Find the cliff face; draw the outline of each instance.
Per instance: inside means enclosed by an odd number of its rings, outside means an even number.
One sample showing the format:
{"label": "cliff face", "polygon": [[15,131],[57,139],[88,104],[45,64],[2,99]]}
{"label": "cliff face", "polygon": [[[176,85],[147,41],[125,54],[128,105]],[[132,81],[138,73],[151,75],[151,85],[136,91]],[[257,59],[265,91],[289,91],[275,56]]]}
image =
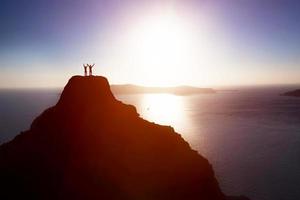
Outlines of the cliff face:
{"label": "cliff face", "polygon": [[225,198],[218,185],[211,166],[206,159],[190,148],[189,144],[177,133],[171,127],[154,124],[140,118],[134,107],[123,103],[115,99],[110,90],[108,82],[104,77],[89,77],[73,76],[64,89],[60,99],[56,105],[46,110],[34,120],[29,130],[22,133],[10,142],[0,146],[0,194],[3,199],[93,199],[144,199],[151,200],[182,199],[221,200]]}

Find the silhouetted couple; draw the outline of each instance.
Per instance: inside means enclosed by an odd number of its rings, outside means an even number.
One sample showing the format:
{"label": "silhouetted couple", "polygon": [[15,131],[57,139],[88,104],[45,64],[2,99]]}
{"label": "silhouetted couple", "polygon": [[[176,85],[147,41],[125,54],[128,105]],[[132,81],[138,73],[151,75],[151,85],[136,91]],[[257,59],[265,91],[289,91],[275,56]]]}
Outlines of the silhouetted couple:
{"label": "silhouetted couple", "polygon": [[92,76],[92,68],[93,68],[95,64],[92,65],[88,64],[83,64],[84,70],[84,76],[88,76],[87,69],[88,67],[89,69],[89,76]]}

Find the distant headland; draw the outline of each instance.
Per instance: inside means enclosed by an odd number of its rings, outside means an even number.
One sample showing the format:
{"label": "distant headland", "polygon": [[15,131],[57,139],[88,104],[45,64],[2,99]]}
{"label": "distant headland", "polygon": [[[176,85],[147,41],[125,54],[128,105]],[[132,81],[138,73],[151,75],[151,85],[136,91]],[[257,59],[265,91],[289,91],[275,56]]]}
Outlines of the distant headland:
{"label": "distant headland", "polygon": [[285,96],[300,97],[300,89],[295,90],[291,91],[281,94],[284,96]]}
{"label": "distant headland", "polygon": [[111,85],[111,89],[114,94],[133,94],[152,93],[167,93],[177,95],[184,95],[203,94],[213,94],[217,92],[213,89],[209,88],[202,88],[187,86],[167,87],[148,87],[135,85],[129,84],[125,84],[127,85]]}

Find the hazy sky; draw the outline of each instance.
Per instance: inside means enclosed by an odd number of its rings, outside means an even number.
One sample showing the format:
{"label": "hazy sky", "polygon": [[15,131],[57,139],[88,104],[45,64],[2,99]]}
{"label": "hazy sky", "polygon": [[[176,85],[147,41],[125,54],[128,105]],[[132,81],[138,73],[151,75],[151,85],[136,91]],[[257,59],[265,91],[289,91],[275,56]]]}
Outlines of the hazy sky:
{"label": "hazy sky", "polygon": [[107,76],[111,83],[130,83],[148,85],[178,85],[182,84],[199,86],[224,85],[280,84],[300,83],[300,1],[282,0],[244,0],[195,1],[189,0],[153,0],[149,1],[137,0],[29,0],[2,0],[0,8],[0,87],[52,87],[63,86],[71,75],[82,74],[82,63],[96,63],[95,73]]}

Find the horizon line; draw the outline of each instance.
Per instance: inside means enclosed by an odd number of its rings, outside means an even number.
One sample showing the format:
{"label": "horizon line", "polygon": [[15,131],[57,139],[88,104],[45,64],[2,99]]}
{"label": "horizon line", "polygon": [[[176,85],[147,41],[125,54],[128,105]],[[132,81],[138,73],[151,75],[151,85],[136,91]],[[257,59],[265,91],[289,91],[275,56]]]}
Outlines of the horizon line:
{"label": "horizon line", "polygon": [[[200,86],[183,84],[171,86],[159,86],[155,85],[153,86],[138,84],[130,83],[108,84],[111,86],[126,86],[126,85],[142,87],[153,88],[168,88],[185,87],[204,88],[209,88],[213,89],[220,88],[239,87],[262,87],[291,86],[300,86],[300,82],[298,83],[267,83],[261,84],[263,83],[253,84],[232,84],[216,85],[212,85]],[[33,87],[29,86],[21,87],[18,86],[14,87],[1,87],[0,85],[0,90],[28,90],[33,89],[31,90],[48,89],[63,89],[65,85],[60,85],[62,86],[41,86]]]}

